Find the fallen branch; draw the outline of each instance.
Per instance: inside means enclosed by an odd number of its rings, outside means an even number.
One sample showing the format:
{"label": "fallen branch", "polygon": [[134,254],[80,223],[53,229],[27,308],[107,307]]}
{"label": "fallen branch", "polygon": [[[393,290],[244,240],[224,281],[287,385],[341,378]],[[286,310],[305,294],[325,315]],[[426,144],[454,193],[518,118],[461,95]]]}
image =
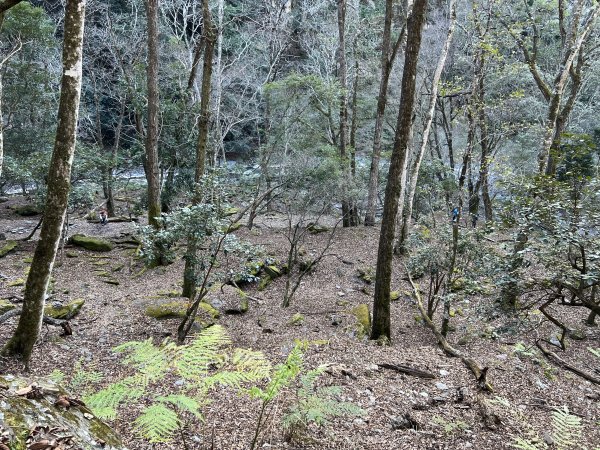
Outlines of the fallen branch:
{"label": "fallen branch", "polygon": [[573,373],[595,384],[600,385],[600,379],[597,378],[571,365],[562,359],[557,355],[554,352],[544,349],[539,340],[535,344],[545,357],[560,367]]}
{"label": "fallen branch", "polygon": [[397,365],[385,363],[380,363],[382,364],[378,364],[379,367],[392,370],[408,375],[420,378],[430,379],[434,379],[437,377],[433,373],[403,365]]}
{"label": "fallen branch", "polygon": [[33,229],[28,236],[23,239],[23,241],[27,241],[31,239],[37,230],[38,230],[42,223],[44,218],[44,214],[42,214],[37,224]]}
{"label": "fallen branch", "polygon": [[413,289],[418,308],[423,320],[427,327],[431,329],[437,339],[440,346],[445,353],[450,356],[460,358],[463,363],[475,376],[480,388],[489,392],[493,392],[493,387],[487,382],[487,367],[481,368],[477,362],[473,359],[464,355],[458,350],[451,346],[429,317],[423,305],[422,299],[418,289],[414,283],[409,272],[408,274],[408,279]]}
{"label": "fallen branch", "polygon": [[[43,318],[43,323],[54,326],[58,326],[62,328],[65,335],[72,335],[72,329],[70,325],[68,320],[57,319],[45,316]],[[15,308],[1,315],[0,316],[0,325],[4,322],[13,317],[20,316],[22,312],[22,308]]]}

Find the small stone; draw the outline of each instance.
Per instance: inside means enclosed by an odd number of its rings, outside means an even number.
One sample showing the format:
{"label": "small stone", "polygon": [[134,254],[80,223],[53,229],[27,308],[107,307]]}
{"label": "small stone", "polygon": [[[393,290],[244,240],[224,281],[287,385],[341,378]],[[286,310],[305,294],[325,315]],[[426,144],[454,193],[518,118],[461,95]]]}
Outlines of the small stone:
{"label": "small stone", "polygon": [[536,380],[536,386],[541,389],[547,389],[548,387],[548,385],[543,383],[539,378],[537,379]]}
{"label": "small stone", "polygon": [[426,398],[430,396],[429,395],[427,392],[420,392],[419,396],[420,394],[421,396]]}
{"label": "small stone", "polygon": [[185,380],[181,379],[177,379],[179,380],[176,380],[174,384],[175,386],[179,386],[179,387],[184,385],[185,384]]}
{"label": "small stone", "polygon": [[437,382],[435,385],[437,389],[442,390],[448,390],[448,386],[445,383]]}
{"label": "small stone", "polygon": [[549,446],[555,445],[554,444],[554,440],[550,433],[546,432],[543,435],[543,439],[545,443]]}
{"label": "small stone", "polygon": [[443,370],[443,369],[439,371],[440,375],[443,376],[448,376],[449,374],[449,372],[445,370]]}
{"label": "small stone", "polygon": [[549,343],[555,346],[560,347],[561,347],[561,344],[559,340],[556,336],[552,336],[549,341]]}
{"label": "small stone", "polygon": [[497,357],[496,358],[500,360],[507,360],[508,356],[507,354],[499,354],[495,356]]}
{"label": "small stone", "polygon": [[346,294],[344,292],[340,291],[341,292],[337,292],[337,295],[340,297],[344,297]]}

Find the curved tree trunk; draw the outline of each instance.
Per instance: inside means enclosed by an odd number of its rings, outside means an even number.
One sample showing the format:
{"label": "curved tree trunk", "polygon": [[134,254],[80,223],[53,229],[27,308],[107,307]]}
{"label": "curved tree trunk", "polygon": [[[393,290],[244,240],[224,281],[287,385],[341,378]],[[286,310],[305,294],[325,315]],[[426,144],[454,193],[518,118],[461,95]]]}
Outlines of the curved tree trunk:
{"label": "curved tree trunk", "polygon": [[15,333],[4,349],[2,353],[20,356],[27,364],[41,328],[46,293],[62,232],[68,204],[71,170],[75,147],[82,78],[82,49],[85,13],[85,0],[67,0],[65,14],[63,57],[63,71],[56,138],[48,175],[48,189],[44,217],[39,240],[34,255],[26,285],[22,313]]}
{"label": "curved tree trunk", "polygon": [[401,100],[396,129],[395,140],[388,175],[378,253],[373,312],[373,324],[370,339],[391,338],[390,307],[390,290],[392,269],[393,249],[398,203],[402,191],[401,180],[405,177],[407,156],[413,121],[413,112],[415,100],[417,66],[421,42],[423,26],[427,9],[428,0],[415,0],[412,13],[408,21],[408,33],[401,92]]}

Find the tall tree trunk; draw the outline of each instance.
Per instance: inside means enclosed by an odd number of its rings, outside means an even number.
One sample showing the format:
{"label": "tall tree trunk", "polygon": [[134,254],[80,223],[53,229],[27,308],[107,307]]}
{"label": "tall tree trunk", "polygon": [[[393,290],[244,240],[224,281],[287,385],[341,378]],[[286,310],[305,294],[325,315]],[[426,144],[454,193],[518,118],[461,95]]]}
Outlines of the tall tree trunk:
{"label": "tall tree trunk", "polygon": [[390,164],[386,189],[382,222],[378,252],[373,312],[373,324],[371,334],[371,339],[387,338],[391,340],[390,301],[390,291],[395,230],[401,190],[401,181],[405,172],[408,149],[413,121],[413,112],[415,100],[417,65],[421,43],[423,26],[427,9],[427,0],[415,0],[412,12],[408,20],[408,32],[402,81],[400,106],[396,128],[395,139]]}
{"label": "tall tree trunk", "polygon": [[371,163],[369,176],[368,191],[365,219],[365,226],[375,226],[375,216],[379,176],[379,167],[381,155],[381,144],[383,129],[385,112],[387,104],[387,95],[390,76],[397,52],[403,40],[405,32],[404,26],[397,41],[394,48],[392,50],[391,36],[393,16],[393,0],[386,0],[386,4],[382,45],[381,62],[381,75],[377,105]]}
{"label": "tall tree trunk", "polygon": [[450,21],[446,39],[433,76],[431,88],[431,95],[425,119],[425,124],[420,147],[413,164],[410,176],[410,183],[407,192],[407,204],[402,216],[402,224],[398,238],[397,247],[400,254],[406,254],[407,250],[406,244],[409,235],[409,231],[420,168],[428,144],[431,127],[434,117],[437,100],[438,86],[445,64],[452,40],[454,32],[456,20],[456,0],[451,0],[449,5],[450,9]]}
{"label": "tall tree trunk", "polygon": [[146,158],[145,170],[147,182],[148,200],[148,223],[158,230],[160,226],[158,219],[161,213],[160,190],[160,175],[158,154],[159,112],[158,71],[159,60],[158,37],[158,0],[146,0],[147,30],[147,46],[148,50],[147,61],[147,94],[148,100],[147,121],[146,140],[145,144]]}
{"label": "tall tree trunk", "polygon": [[[204,51],[203,72],[202,76],[200,114],[198,120],[198,139],[196,153],[195,182],[199,183],[204,175],[207,152],[209,132],[211,87],[213,59],[214,50],[217,37],[217,31],[213,22],[210,11],[209,0],[202,0],[203,20],[203,38],[205,47]],[[196,260],[197,256],[198,242],[191,237],[188,241],[188,246],[185,257],[183,296],[192,299],[195,294],[195,282],[198,269]],[[195,192],[192,203],[197,205],[201,198],[201,192]]]}
{"label": "tall tree trunk", "polygon": [[78,117],[82,78],[82,55],[85,13],[85,0],[67,0],[65,14],[63,56],[63,70],[56,137],[48,175],[48,189],[40,238],[37,244],[26,285],[22,312],[16,331],[3,350],[4,354],[19,355],[27,364],[30,359],[33,347],[38,338],[41,327],[46,293],[63,229],[68,204],[71,170],[75,148]]}
{"label": "tall tree trunk", "polygon": [[[340,97],[339,124],[339,150],[342,170],[349,182],[348,174],[349,176],[350,168],[347,152],[348,114],[347,83],[347,68],[345,39],[346,7],[347,9],[346,0],[337,0],[338,36],[337,63],[337,75],[341,90]],[[343,217],[342,222],[344,227],[351,227],[349,198],[346,195],[342,200],[342,213]]]}

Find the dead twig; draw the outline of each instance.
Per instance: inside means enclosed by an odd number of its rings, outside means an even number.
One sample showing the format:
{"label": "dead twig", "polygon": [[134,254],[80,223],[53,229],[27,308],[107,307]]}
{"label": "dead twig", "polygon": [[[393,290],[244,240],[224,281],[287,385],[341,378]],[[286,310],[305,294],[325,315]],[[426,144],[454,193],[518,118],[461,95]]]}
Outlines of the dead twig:
{"label": "dead twig", "polygon": [[397,365],[385,363],[381,363],[376,365],[380,366],[379,367],[392,370],[408,375],[420,378],[429,379],[434,379],[437,377],[433,373],[422,370],[408,366],[404,365]]}
{"label": "dead twig", "polygon": [[473,359],[464,355],[458,350],[451,346],[429,317],[423,305],[422,299],[418,289],[408,272],[408,278],[413,290],[417,305],[423,320],[427,327],[430,328],[436,337],[441,348],[448,356],[460,358],[463,363],[476,377],[479,387],[484,390],[490,392],[494,391],[487,378],[488,367],[481,368],[477,362]]}
{"label": "dead twig", "polygon": [[571,365],[562,359],[557,355],[555,353],[544,348],[538,339],[535,344],[545,357],[560,367],[573,373],[595,384],[600,385],[600,379],[597,378]]}

